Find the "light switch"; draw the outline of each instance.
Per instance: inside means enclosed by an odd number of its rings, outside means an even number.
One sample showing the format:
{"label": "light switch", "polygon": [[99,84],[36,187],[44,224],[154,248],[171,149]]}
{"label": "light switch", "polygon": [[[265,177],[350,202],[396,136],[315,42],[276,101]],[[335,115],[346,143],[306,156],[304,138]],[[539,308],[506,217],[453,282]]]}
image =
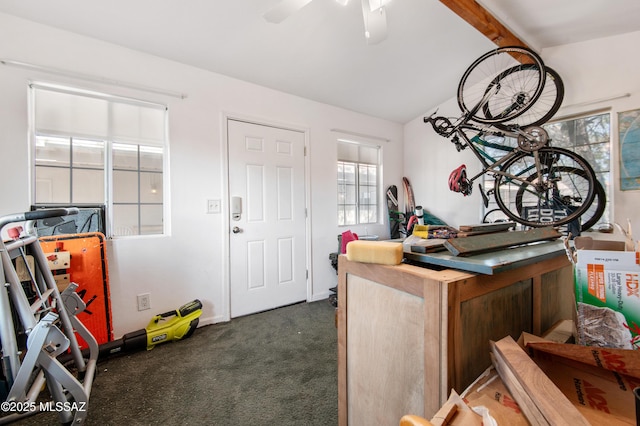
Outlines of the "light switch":
{"label": "light switch", "polygon": [[207,200],[207,213],[212,213],[217,214],[221,213],[221,200],[217,199],[209,199],[211,200]]}

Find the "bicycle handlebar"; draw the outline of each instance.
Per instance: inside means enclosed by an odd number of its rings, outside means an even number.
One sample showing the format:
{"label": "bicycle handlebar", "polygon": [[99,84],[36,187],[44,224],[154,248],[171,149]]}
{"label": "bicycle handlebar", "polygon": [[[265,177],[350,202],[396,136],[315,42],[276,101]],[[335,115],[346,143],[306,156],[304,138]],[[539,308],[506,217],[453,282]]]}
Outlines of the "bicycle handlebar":
{"label": "bicycle handlebar", "polygon": [[42,209],[21,213],[7,215],[0,217],[0,230],[8,223],[43,219],[54,217],[65,216],[79,213],[79,209],[74,207],[69,208],[56,208]]}
{"label": "bicycle handlebar", "polygon": [[435,113],[428,117],[424,117],[424,123],[430,123],[435,131],[441,136],[448,137],[452,135],[455,130],[455,127],[451,121],[447,117],[439,116],[435,116]]}

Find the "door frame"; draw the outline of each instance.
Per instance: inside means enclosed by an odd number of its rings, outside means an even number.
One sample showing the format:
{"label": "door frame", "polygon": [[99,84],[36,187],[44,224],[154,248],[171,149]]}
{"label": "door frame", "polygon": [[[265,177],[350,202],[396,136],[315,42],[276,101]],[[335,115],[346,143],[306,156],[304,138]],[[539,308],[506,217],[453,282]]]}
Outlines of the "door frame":
{"label": "door frame", "polygon": [[229,199],[230,195],[229,186],[229,157],[228,124],[230,120],[300,132],[304,134],[304,148],[305,152],[304,159],[305,211],[305,244],[306,280],[306,298],[307,302],[312,299],[313,279],[311,249],[311,233],[310,182],[309,127],[290,123],[285,123],[263,118],[252,117],[244,114],[223,111],[221,117],[221,158],[222,168],[221,172],[222,190],[222,224],[223,230],[222,234],[223,274],[222,297],[224,304],[223,321],[231,321],[230,265],[231,261],[230,254],[230,212]]}

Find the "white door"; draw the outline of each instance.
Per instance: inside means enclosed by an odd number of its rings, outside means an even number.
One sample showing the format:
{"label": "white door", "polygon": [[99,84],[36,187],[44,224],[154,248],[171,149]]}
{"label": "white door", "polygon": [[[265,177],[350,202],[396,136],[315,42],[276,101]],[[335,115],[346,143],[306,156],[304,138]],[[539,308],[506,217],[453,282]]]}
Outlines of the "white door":
{"label": "white door", "polygon": [[305,300],[307,295],[305,184],[304,133],[296,131],[238,121],[229,119],[228,124],[230,235],[230,284],[231,318],[266,310]]}

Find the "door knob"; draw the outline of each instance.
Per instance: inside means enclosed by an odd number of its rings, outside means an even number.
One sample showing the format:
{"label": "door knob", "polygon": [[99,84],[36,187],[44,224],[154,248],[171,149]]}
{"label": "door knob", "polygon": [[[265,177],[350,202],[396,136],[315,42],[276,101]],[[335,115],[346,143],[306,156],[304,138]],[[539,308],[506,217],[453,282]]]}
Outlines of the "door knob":
{"label": "door knob", "polygon": [[235,234],[239,233],[243,230],[237,226],[235,226],[232,228],[232,232]]}

